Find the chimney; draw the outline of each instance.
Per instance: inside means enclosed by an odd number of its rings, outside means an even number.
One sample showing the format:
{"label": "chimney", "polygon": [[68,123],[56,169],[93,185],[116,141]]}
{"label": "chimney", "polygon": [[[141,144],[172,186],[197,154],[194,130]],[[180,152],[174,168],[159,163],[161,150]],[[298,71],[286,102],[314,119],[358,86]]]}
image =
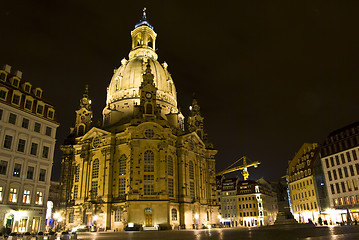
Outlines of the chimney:
{"label": "chimney", "polygon": [[15,75],[19,78],[21,79],[22,77],[22,72],[18,70],[16,70]]}
{"label": "chimney", "polygon": [[11,66],[6,64],[5,64],[2,69],[6,71],[8,73],[10,73],[11,70]]}

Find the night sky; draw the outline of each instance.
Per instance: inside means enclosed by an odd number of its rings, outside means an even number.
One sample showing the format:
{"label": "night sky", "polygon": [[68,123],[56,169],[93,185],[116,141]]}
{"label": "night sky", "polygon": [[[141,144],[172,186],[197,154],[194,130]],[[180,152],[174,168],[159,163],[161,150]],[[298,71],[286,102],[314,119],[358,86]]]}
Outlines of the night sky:
{"label": "night sky", "polygon": [[57,133],[57,147],[54,159],[53,179],[59,179],[61,153],[59,149],[75,120],[75,115],[85,84],[89,84],[89,89],[94,115],[94,122],[101,118],[106,99],[106,89],[110,82],[114,68],[121,66],[121,59],[128,56],[131,46],[130,32],[141,18],[143,6],[147,8],[148,19],[157,34],[156,46],[160,64],[165,60],[177,88],[179,106],[186,117],[194,91],[199,102],[205,121],[205,129],[218,152],[216,160],[217,171],[222,170],[242,156],[263,162],[258,168],[250,171],[250,178],[255,179],[262,177],[274,181],[284,175],[288,162],[304,142],[322,142],[331,131],[359,120],[359,36],[358,32],[359,14],[359,1],[143,1],[56,1],[21,1],[9,0],[1,2],[0,13],[0,65],[8,64],[23,72],[23,78],[44,90],[44,97],[54,104],[60,124]]}

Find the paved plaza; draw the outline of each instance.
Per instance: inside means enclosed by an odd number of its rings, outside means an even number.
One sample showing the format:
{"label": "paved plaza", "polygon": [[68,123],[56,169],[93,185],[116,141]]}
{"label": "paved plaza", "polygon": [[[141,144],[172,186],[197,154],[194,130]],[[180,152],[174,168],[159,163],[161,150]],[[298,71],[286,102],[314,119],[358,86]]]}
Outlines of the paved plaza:
{"label": "paved plaza", "polygon": [[229,240],[254,239],[267,240],[281,239],[285,240],[290,239],[305,239],[309,240],[313,239],[317,240],[332,239],[340,240],[343,239],[359,239],[359,226],[336,226],[334,227],[321,227],[288,229],[284,228],[283,229],[265,228],[243,228],[200,230],[161,231],[152,231],[130,232],[118,232],[96,233],[82,233],[78,235],[78,239],[88,239],[95,240],[99,239],[140,240],[148,239],[161,240]]}

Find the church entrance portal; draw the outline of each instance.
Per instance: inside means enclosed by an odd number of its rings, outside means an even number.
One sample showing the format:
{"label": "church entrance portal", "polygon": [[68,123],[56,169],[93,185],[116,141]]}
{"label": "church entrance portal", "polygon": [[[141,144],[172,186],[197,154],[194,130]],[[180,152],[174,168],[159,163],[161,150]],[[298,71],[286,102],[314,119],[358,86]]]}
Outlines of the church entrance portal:
{"label": "church entrance portal", "polygon": [[153,226],[152,215],[152,208],[146,208],[145,211],[145,226],[147,227],[151,227]]}

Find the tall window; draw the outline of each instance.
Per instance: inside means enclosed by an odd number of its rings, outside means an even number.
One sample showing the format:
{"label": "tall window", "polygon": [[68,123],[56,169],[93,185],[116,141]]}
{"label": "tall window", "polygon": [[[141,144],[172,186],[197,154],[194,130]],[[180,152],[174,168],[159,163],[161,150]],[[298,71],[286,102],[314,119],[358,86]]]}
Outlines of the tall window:
{"label": "tall window", "polygon": [[191,181],[190,184],[190,195],[191,199],[194,199],[195,197],[194,182]]}
{"label": "tall window", "polygon": [[21,168],[21,164],[15,163],[14,167],[13,176],[18,177],[20,177]]}
{"label": "tall window", "polygon": [[26,142],[24,139],[19,139],[17,151],[22,152],[26,151],[25,150],[25,146]]}
{"label": "tall window", "polygon": [[115,222],[119,222],[122,221],[122,209],[116,209],[115,214],[114,220]]}
{"label": "tall window", "polygon": [[12,141],[13,137],[9,135],[5,135],[5,138],[3,147],[9,149],[11,149]]}
{"label": "tall window", "polygon": [[45,135],[50,136],[52,135],[52,128],[50,127],[46,127]]}
{"label": "tall window", "polygon": [[189,163],[189,175],[190,179],[194,179],[194,170],[193,163],[191,160]]}
{"label": "tall window", "polygon": [[30,204],[30,198],[31,200],[30,195],[30,191],[28,190],[24,190],[23,201],[23,203]]}
{"label": "tall window", "polygon": [[169,176],[173,176],[173,160],[171,156],[168,156],[168,174]]}
{"label": "tall window", "polygon": [[177,221],[177,209],[173,208],[172,209],[171,211],[172,221]]}
{"label": "tall window", "polygon": [[79,182],[80,167],[80,165],[77,165],[75,171],[75,182]]}
{"label": "tall window", "polygon": [[119,197],[124,197],[126,192],[126,178],[120,178],[119,181]]}
{"label": "tall window", "polygon": [[34,130],[34,131],[40,133],[41,128],[41,124],[36,122],[35,121]]}
{"label": "tall window", "polygon": [[34,167],[28,166],[27,175],[27,179],[33,179],[34,169]]}
{"label": "tall window", "polygon": [[144,157],[144,172],[154,172],[154,154],[151,150],[147,150],[146,152],[145,150]]}
{"label": "tall window", "polygon": [[123,153],[120,157],[119,162],[119,174],[122,175],[126,175],[126,166],[127,156],[124,154]]}
{"label": "tall window", "polygon": [[174,192],[173,183],[173,179],[169,178],[168,179],[168,191],[169,197],[174,197]]}
{"label": "tall window", "polygon": [[4,200],[3,199],[3,188],[4,187],[0,186],[0,201]]}
{"label": "tall window", "polygon": [[98,191],[98,181],[92,181],[91,188],[91,197],[93,198],[97,197]]}
{"label": "tall window", "polygon": [[17,201],[17,189],[15,188],[10,188],[9,199],[10,202],[16,203]]}
{"label": "tall window", "polygon": [[7,161],[5,161],[1,160],[0,163],[0,174],[6,175],[7,165]]}
{"label": "tall window", "polygon": [[73,223],[74,221],[74,212],[70,212],[69,215],[69,223]]}
{"label": "tall window", "polygon": [[10,113],[8,122],[12,124],[16,124],[17,115],[16,115],[12,113]]}
{"label": "tall window", "polygon": [[39,180],[40,181],[45,181],[46,175],[46,170],[44,169],[40,169]]}
{"label": "tall window", "polygon": [[36,143],[32,143],[31,146],[30,154],[36,156],[37,154],[38,144]]}
{"label": "tall window", "polygon": [[144,175],[144,195],[153,195],[154,193],[154,176],[152,175]]}
{"label": "tall window", "polygon": [[74,185],[74,196],[73,194],[75,200],[76,198],[77,200],[78,194],[78,185]]}
{"label": "tall window", "polygon": [[92,170],[92,178],[98,178],[99,172],[99,160],[97,159],[95,159],[93,163]]}
{"label": "tall window", "polygon": [[42,157],[44,158],[48,158],[49,151],[49,147],[47,146],[43,146]]}
{"label": "tall window", "polygon": [[29,119],[23,118],[22,124],[22,128],[28,129],[29,125]]}

